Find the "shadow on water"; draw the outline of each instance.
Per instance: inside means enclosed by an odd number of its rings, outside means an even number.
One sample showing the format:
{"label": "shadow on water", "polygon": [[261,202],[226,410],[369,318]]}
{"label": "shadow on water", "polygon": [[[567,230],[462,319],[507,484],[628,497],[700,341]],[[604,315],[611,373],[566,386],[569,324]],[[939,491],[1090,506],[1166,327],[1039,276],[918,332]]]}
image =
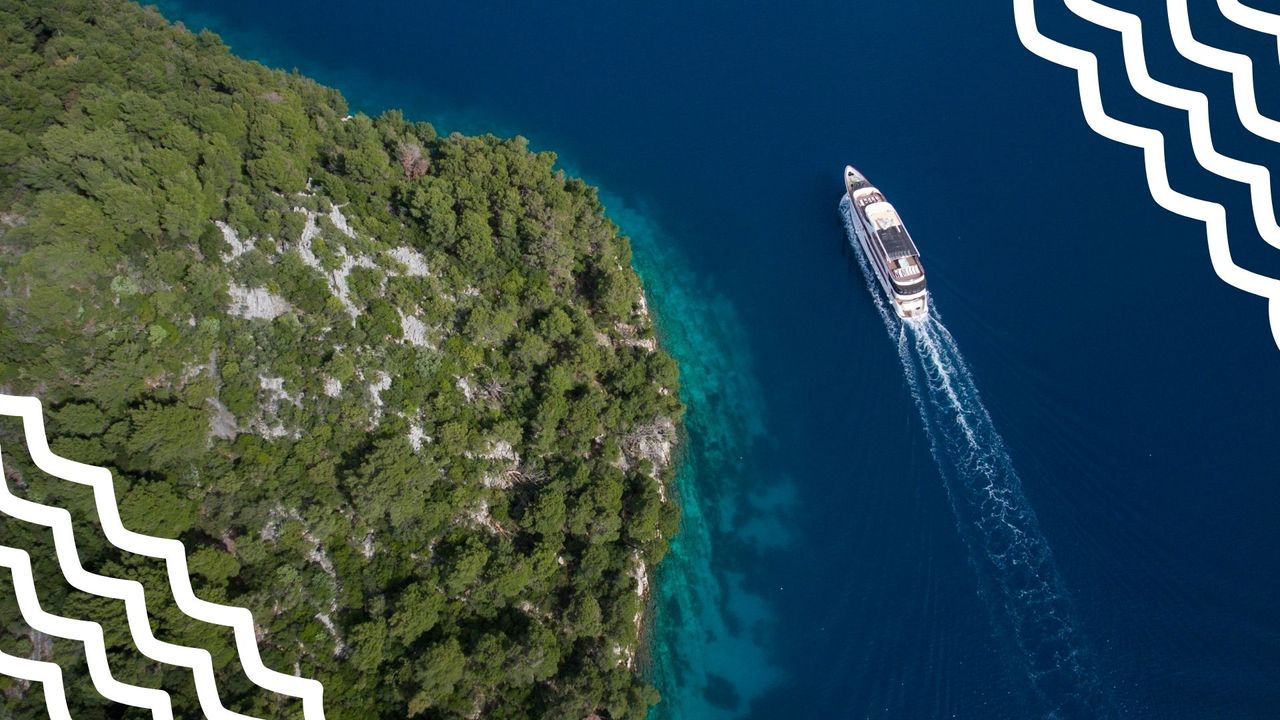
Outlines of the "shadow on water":
{"label": "shadow on water", "polygon": [[963,540],[976,572],[997,635],[1012,651],[1009,658],[1026,676],[1031,694],[1047,718],[1098,718],[1112,716],[1072,611],[1070,598],[1055,567],[1049,545],[1039,530],[1037,519],[1022,490],[1022,484],[955,341],[933,307],[926,319],[900,320],[888,306],[856,237],[847,196],[839,203],[846,233],[890,338],[896,343],[904,374],[919,412]]}

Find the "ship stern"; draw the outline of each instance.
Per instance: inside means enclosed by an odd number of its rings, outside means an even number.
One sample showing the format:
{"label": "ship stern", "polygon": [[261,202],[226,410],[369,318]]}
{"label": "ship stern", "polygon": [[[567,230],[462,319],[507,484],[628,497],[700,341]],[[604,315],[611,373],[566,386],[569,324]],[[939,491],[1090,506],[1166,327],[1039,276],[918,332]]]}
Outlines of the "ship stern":
{"label": "ship stern", "polygon": [[928,292],[917,297],[909,298],[893,297],[893,304],[896,312],[899,317],[906,320],[922,320],[928,317],[929,313]]}

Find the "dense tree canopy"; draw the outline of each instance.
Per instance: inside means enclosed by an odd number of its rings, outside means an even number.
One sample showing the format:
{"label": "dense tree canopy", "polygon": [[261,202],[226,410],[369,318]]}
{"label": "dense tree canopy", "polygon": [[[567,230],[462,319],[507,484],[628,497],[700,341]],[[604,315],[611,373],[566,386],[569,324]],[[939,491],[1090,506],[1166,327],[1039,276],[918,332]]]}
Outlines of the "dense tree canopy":
{"label": "dense tree canopy", "polygon": [[[198,595],[252,609],[268,666],[322,679],[330,718],[641,718],[657,695],[636,676],[640,574],[661,557],[677,521],[663,491],[680,416],[675,365],[655,344],[626,241],[606,217],[593,189],[556,169],[553,154],[531,152],[522,138],[439,136],[429,124],[409,122],[399,112],[351,116],[337,91],[236,58],[209,32],[195,34],[125,0],[0,0],[0,389],[42,397],[55,452],[112,469],[124,523],[140,532],[183,539]],[[24,455],[18,425],[0,422],[7,483],[16,494],[72,511],[81,561],[92,572],[142,581],[157,637],[212,651],[224,704],[259,717],[298,717],[300,704],[252,686],[238,664],[231,633],[183,617],[167,591],[162,563],[120,552],[104,541],[88,490],[38,473]],[[44,609],[103,623],[116,678],[170,691],[180,718],[199,715],[190,671],[159,665],[134,649],[121,603],[80,593],[61,581],[48,530],[5,518],[0,543],[32,549]],[[76,644],[43,636],[23,624],[5,575],[0,578],[0,649],[63,664],[76,718],[136,716],[96,695]],[[4,679],[0,686],[13,717],[45,717],[39,688]]]}

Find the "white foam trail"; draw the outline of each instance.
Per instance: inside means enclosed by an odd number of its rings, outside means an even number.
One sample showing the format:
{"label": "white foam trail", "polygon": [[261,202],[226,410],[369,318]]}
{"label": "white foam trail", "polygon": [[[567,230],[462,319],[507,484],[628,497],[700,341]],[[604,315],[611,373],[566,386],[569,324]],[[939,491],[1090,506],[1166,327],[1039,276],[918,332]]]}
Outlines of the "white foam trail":
{"label": "white foam trail", "polygon": [[1234,287],[1268,299],[1271,330],[1276,343],[1280,348],[1280,281],[1245,269],[1235,264],[1231,256],[1225,209],[1219,204],[1186,195],[1172,189],[1168,179],[1163,135],[1159,131],[1118,121],[1107,115],[1102,103],[1096,57],[1092,53],[1051,40],[1039,32],[1036,24],[1034,0],[1013,0],[1016,27],[1021,40],[1028,49],[1045,59],[1076,71],[1081,95],[1082,108],[1087,122],[1094,131],[1106,138],[1142,149],[1146,176],[1151,194],[1158,204],[1172,212],[1205,223],[1211,265],[1221,279]]}
{"label": "white foam trail", "polygon": [[48,713],[51,720],[72,720],[66,701],[64,686],[60,667],[53,663],[15,656],[0,651],[0,674],[42,684]]}
{"label": "white foam trail", "polygon": [[907,383],[918,410],[953,511],[998,631],[1008,636],[1017,650],[1018,664],[1026,670],[1031,691],[1045,708],[1046,716],[1056,718],[1098,718],[1110,715],[1073,616],[1069,597],[1054,565],[1050,548],[1041,533],[1034,513],[1022,492],[1021,482],[953,338],[937,316],[936,306],[927,318],[901,321],[888,306],[857,241],[846,196],[840,207],[849,242],[856,254],[868,288],[891,339],[895,340]]}
{"label": "white foam trail", "polygon": [[1267,34],[1277,36],[1277,46],[1278,58],[1280,58],[1280,15],[1267,12],[1245,5],[1237,0],[1218,0],[1218,6],[1221,13],[1230,21],[1243,27]]}
{"label": "white foam trail", "polygon": [[[259,655],[252,614],[246,609],[224,606],[201,600],[194,595],[187,572],[184,546],[180,541],[142,535],[125,529],[120,519],[110,471],[56,456],[48,447],[39,399],[0,394],[0,415],[22,417],[29,454],[42,471],[56,477],[92,487],[99,520],[109,541],[128,552],[165,560],[171,591],[183,613],[202,621],[234,628],[243,672],[257,685],[279,693],[303,698],[305,720],[323,720],[322,687],[318,681],[291,676],[264,668]],[[146,609],[143,586],[139,582],[102,576],[85,571],[79,562],[70,515],[65,509],[46,506],[11,494],[6,484],[0,481],[0,511],[17,518],[53,529],[56,555],[63,574],[71,585],[84,592],[124,601],[131,635],[139,650],[148,657],[164,663],[192,669],[200,707],[212,720],[254,720],[224,708],[217,691],[211,656],[207,651],[159,641],[152,633]]]}
{"label": "white foam trail", "polygon": [[[109,668],[102,628],[96,623],[66,618],[49,614],[40,607],[28,554],[24,551],[0,545],[0,565],[11,569],[16,598],[24,621],[33,628],[48,635],[81,642],[84,646],[85,656],[94,686],[105,698],[131,706],[150,709],[155,720],[172,720],[173,716],[169,695],[162,690],[146,688],[121,683],[112,676]],[[64,698],[61,711],[66,712]],[[46,693],[51,685],[46,684]]]}

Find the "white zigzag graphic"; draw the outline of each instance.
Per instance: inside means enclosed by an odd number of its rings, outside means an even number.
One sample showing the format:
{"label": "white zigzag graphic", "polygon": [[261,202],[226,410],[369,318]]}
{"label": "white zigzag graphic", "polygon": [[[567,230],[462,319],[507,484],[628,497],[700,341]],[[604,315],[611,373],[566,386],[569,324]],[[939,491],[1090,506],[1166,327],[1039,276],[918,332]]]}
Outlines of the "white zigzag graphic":
{"label": "white zigzag graphic", "polygon": [[[1144,166],[1150,192],[1159,205],[1176,214],[1203,222],[1206,226],[1209,253],[1212,266],[1221,279],[1234,287],[1268,299],[1270,323],[1274,341],[1280,345],[1280,281],[1245,269],[1235,264],[1231,256],[1225,209],[1219,204],[1183,194],[1172,189],[1169,183],[1165,160],[1164,136],[1157,130],[1122,122],[1107,115],[1102,102],[1096,57],[1090,52],[1054,41],[1039,33],[1036,23],[1034,0],[1013,0],[1016,27],[1020,39],[1031,52],[1045,59],[1076,71],[1084,115],[1090,127],[1104,137],[1143,150]],[[1191,134],[1207,133],[1207,125],[1199,127],[1193,122]],[[1207,137],[1200,137],[1200,143],[1212,145]]]}
{"label": "white zigzag graphic", "polygon": [[32,682],[39,682],[43,688],[48,712],[51,720],[71,720],[65,697],[65,691],[60,667],[53,663],[14,656],[0,651],[0,674],[18,678]]}
{"label": "white zigzag graphic", "polygon": [[1189,17],[1187,0],[1168,0],[1171,33],[1176,48],[1183,57],[1201,65],[1231,74],[1236,108],[1242,124],[1250,131],[1273,142],[1280,142],[1280,122],[1263,116],[1258,109],[1252,59],[1248,56],[1227,51],[1201,43],[1194,38]]}
{"label": "white zigzag graphic", "polygon": [[1220,154],[1213,147],[1207,96],[1202,93],[1170,85],[1153,79],[1148,72],[1142,38],[1142,23],[1140,17],[1088,0],[1065,0],[1066,6],[1075,14],[1088,21],[1121,33],[1127,75],[1135,89],[1145,98],[1169,107],[1189,112],[1191,142],[1195,157],[1202,167],[1219,176],[1249,185],[1255,223],[1262,237],[1274,247],[1280,248],[1280,227],[1277,223],[1272,197],[1270,173],[1266,167],[1236,160]]}
{"label": "white zigzag graphic", "polygon": [[[32,628],[49,635],[83,642],[85,654],[93,684],[103,696],[111,700],[132,706],[150,709],[155,720],[172,720],[173,716],[169,696],[165,691],[124,684],[114,679],[109,670],[102,627],[96,623],[65,618],[46,613],[39,604],[28,554],[24,551],[0,545],[0,565],[10,568],[20,611],[24,619]],[[59,671],[58,697],[62,696]],[[62,699],[62,712],[66,714],[65,699]],[[45,684],[47,698],[50,683]]]}
{"label": "white zigzag graphic", "polygon": [[1236,0],[1218,0],[1218,7],[1223,16],[1237,25],[1260,32],[1277,36],[1278,59],[1280,57],[1280,15],[1265,12],[1243,4]]}
{"label": "white zigzag graphic", "polygon": [[100,596],[124,601],[131,635],[139,650],[149,658],[168,664],[190,668],[194,672],[198,698],[206,715],[217,720],[255,720],[246,716],[228,712],[222,705],[217,693],[211,655],[205,650],[176,645],[158,640],[152,634],[145,604],[145,590],[139,582],[97,575],[85,571],[80,564],[75,542],[70,514],[64,509],[45,506],[13,495],[5,483],[0,483],[0,511],[17,519],[51,528],[54,534],[56,554],[64,576],[74,588]]}
{"label": "white zigzag graphic", "polygon": [[89,573],[80,565],[74,539],[70,514],[63,509],[44,506],[10,494],[7,485],[0,484],[0,511],[21,520],[50,527],[54,532],[56,554],[64,575],[72,586],[83,591],[125,602],[127,616],[133,640],[143,654],[157,661],[189,668],[194,672],[197,692],[202,708],[210,718],[246,720],[246,716],[231,713],[223,708],[215,688],[212,660],[208,652],[160,641],[152,635],[145,605],[144,587],[135,581],[107,577]]}
{"label": "white zigzag graphic", "polygon": [[46,706],[51,720],[72,720],[66,702],[60,666],[52,663],[14,656],[0,651],[0,674],[18,678],[32,682],[39,682],[42,686],[46,701]]}
{"label": "white zigzag graphic", "polygon": [[[263,665],[257,646],[252,615],[247,609],[216,604],[195,597],[186,567],[185,548],[179,540],[156,538],[126,530],[120,519],[111,476],[107,469],[75,462],[55,455],[48,447],[39,399],[0,394],[0,415],[22,417],[29,454],[41,470],[56,477],[92,487],[100,523],[110,543],[131,553],[165,560],[171,591],[181,611],[198,620],[234,628],[241,667],[252,682],[268,690],[302,699],[305,720],[323,720],[323,686],[318,681],[284,674]],[[131,634],[140,651],[155,660],[194,669],[198,699],[206,715],[217,720],[253,720],[225,709],[220,702],[214,681],[212,659],[207,651],[161,642],[152,636],[145,606],[144,591],[140,583],[92,574],[81,568],[75,546],[70,515],[65,509],[45,506],[11,495],[6,484],[0,481],[0,510],[20,519],[53,528],[58,561],[68,581],[80,590],[125,601]]]}

